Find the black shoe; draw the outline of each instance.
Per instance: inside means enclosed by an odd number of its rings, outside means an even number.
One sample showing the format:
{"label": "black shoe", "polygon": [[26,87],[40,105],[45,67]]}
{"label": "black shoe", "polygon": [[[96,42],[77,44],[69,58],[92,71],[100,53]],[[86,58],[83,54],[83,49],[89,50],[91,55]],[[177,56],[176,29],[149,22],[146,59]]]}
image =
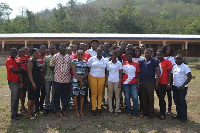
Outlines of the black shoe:
{"label": "black shoe", "polygon": [[11,119],[14,120],[19,120],[19,116],[18,118],[17,115],[11,115]]}
{"label": "black shoe", "polygon": [[96,110],[92,110],[92,116],[96,116]]}
{"label": "black shoe", "polygon": [[16,114],[17,117],[22,117],[24,115],[22,114]]}
{"label": "black shoe", "polygon": [[44,107],[42,105],[40,108],[40,111],[43,111],[44,109]]}
{"label": "black shoe", "polygon": [[182,124],[183,123],[187,123],[187,119],[181,119]]}
{"label": "black shoe", "polygon": [[154,116],[150,115],[149,114],[148,119],[153,119],[153,117]]}
{"label": "black shoe", "polygon": [[101,109],[98,109],[97,115],[100,116],[101,114]]}
{"label": "black shoe", "polygon": [[173,117],[171,118],[177,119],[181,119],[181,117],[177,115],[174,115],[170,117]]}

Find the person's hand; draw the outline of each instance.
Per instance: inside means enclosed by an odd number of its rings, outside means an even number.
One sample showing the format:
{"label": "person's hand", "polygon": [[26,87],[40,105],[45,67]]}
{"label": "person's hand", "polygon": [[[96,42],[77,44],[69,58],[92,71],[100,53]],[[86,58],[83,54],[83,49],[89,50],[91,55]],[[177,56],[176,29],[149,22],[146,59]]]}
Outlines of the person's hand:
{"label": "person's hand", "polygon": [[140,83],[137,84],[137,88],[139,91],[140,87]]}
{"label": "person's hand", "polygon": [[33,90],[36,91],[37,89],[37,88],[36,84],[32,84]]}
{"label": "person's hand", "polygon": [[155,83],[155,88],[158,88],[159,86],[158,82]]}
{"label": "person's hand", "polygon": [[80,81],[81,88],[82,87],[86,86],[85,85],[83,81]]}
{"label": "person's hand", "polygon": [[179,89],[181,90],[184,90],[185,86],[183,85],[181,86],[180,87]]}
{"label": "person's hand", "polygon": [[121,88],[121,82],[119,82],[118,87],[119,88]]}
{"label": "person's hand", "polygon": [[84,80],[84,76],[81,76],[80,79],[83,80]]}
{"label": "person's hand", "polygon": [[108,87],[108,82],[106,80],[105,85],[105,87]]}
{"label": "person's hand", "polygon": [[167,88],[168,90],[171,89],[171,88],[170,84],[167,84]]}

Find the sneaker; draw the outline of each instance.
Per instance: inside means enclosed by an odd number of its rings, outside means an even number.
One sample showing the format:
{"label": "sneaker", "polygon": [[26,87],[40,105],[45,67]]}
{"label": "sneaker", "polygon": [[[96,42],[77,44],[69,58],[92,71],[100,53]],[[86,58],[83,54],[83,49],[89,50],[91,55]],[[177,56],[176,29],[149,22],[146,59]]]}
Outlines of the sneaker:
{"label": "sneaker", "polygon": [[168,109],[167,115],[170,115],[171,113],[171,109]]}
{"label": "sneaker", "polygon": [[96,116],[96,110],[92,110],[92,116]]}

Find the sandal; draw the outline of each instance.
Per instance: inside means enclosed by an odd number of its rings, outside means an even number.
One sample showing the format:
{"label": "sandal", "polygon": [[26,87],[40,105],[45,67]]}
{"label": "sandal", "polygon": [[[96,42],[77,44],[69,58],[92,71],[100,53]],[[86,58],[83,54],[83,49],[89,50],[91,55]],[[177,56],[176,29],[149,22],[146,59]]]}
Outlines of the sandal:
{"label": "sandal", "polygon": [[80,118],[81,117],[85,117],[86,116],[82,113],[79,113]]}
{"label": "sandal", "polygon": [[35,119],[35,117],[31,115],[26,116],[29,117],[27,118],[31,120]]}
{"label": "sandal", "polygon": [[75,114],[76,119],[77,118],[80,118],[80,115],[79,114]]}

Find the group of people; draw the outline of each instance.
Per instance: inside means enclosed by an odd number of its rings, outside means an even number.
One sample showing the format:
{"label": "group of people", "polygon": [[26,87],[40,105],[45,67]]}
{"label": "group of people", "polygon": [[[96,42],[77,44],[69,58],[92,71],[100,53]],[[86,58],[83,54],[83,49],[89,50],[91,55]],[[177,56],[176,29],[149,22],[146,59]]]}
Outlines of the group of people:
{"label": "group of people", "polygon": [[[127,117],[133,114],[139,117],[147,116],[149,120],[152,119],[154,115],[154,90],[155,90],[159,100],[160,112],[160,120],[166,119],[166,113],[171,114],[172,100],[172,91],[177,114],[172,118],[178,118],[183,121],[187,121],[187,106],[185,98],[188,86],[187,85],[191,80],[192,76],[189,67],[183,63],[183,57],[179,54],[174,57],[171,56],[172,52],[172,47],[169,45],[164,45],[162,48],[155,52],[152,48],[146,48],[143,43],[140,47],[122,42],[120,47],[114,45],[112,46],[107,42],[99,46],[99,40],[92,40],[90,50],[88,44],[84,43],[80,43],[78,48],[77,44],[72,44],[68,47],[63,43],[60,44],[58,53],[56,53],[56,46],[53,44],[50,45],[47,52],[45,45],[41,45],[39,51],[36,47],[30,51],[27,47],[19,49],[19,51],[15,48],[11,48],[10,57],[6,60],[7,76],[8,82],[11,92],[11,119],[18,119],[22,115],[18,113],[19,98],[21,103],[20,111],[26,112],[25,105],[26,91],[28,91],[28,118],[33,119],[36,117],[35,112],[44,109],[43,115],[46,116],[50,111],[54,112],[57,118],[63,117],[67,116],[66,112],[72,99],[74,105],[75,117],[84,117],[83,108],[88,108],[87,105],[90,101],[91,103],[92,116],[100,116],[102,112],[102,106],[105,102],[106,94],[108,99],[109,115],[113,115],[118,116],[121,111],[120,107],[125,105]],[[166,109],[165,95],[168,94],[168,109]],[[133,110],[130,101],[132,98]]]}

